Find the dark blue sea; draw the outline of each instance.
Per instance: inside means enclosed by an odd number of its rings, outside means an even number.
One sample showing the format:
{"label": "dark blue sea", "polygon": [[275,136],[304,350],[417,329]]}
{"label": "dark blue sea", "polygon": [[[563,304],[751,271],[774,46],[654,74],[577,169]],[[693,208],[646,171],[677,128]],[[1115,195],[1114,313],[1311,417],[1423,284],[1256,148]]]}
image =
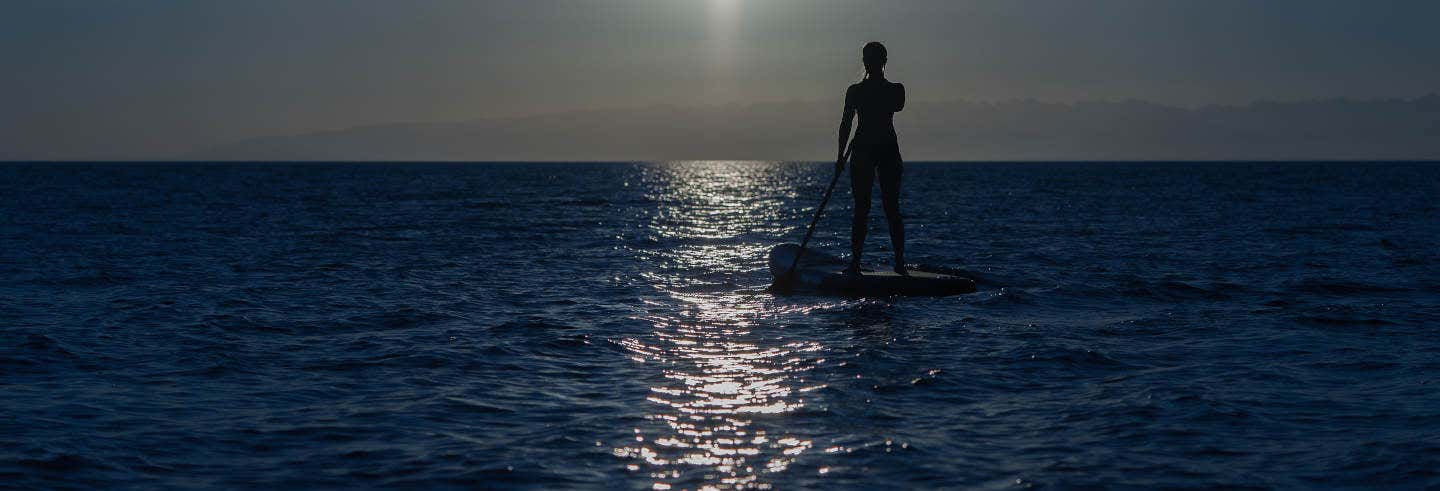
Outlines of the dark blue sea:
{"label": "dark blue sea", "polygon": [[[1159,488],[1434,488],[1440,480],[1440,165],[1415,163],[909,163],[903,193],[911,262],[954,268],[978,280],[979,293],[945,298],[857,299],[769,294],[766,253],[773,244],[798,241],[832,171],[827,164],[698,162],[585,164],[0,164],[0,487],[129,489],[578,488],[600,489]],[[842,186],[816,233],[818,249],[840,255],[847,249],[850,196]],[[866,261],[888,262],[888,239],[877,202]]]}

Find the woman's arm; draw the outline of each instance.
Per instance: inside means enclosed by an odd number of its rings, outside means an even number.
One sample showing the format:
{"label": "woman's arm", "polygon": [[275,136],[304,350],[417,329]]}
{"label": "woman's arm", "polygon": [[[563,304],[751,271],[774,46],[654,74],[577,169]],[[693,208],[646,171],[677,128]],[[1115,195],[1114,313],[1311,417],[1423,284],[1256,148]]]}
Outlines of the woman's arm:
{"label": "woman's arm", "polygon": [[897,94],[898,99],[895,108],[895,112],[901,112],[905,105],[905,101],[906,97],[904,85],[899,83],[895,83]]}
{"label": "woman's arm", "polygon": [[844,165],[843,161],[847,143],[850,135],[852,122],[854,116],[856,112],[852,99],[854,88],[853,86],[847,90],[842,118],[838,136],[838,147],[836,165],[838,171],[843,169]]}

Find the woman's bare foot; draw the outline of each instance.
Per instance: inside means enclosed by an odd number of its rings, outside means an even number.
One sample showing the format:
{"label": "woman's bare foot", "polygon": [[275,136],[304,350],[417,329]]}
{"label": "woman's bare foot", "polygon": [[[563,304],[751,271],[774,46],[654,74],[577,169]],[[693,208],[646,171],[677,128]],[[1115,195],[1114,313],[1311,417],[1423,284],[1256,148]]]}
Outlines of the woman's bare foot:
{"label": "woman's bare foot", "polygon": [[908,276],[908,268],[902,263],[895,265],[893,269],[895,273],[904,276]]}
{"label": "woman's bare foot", "polygon": [[858,275],[861,270],[861,266],[859,262],[851,262],[842,272],[847,275]]}

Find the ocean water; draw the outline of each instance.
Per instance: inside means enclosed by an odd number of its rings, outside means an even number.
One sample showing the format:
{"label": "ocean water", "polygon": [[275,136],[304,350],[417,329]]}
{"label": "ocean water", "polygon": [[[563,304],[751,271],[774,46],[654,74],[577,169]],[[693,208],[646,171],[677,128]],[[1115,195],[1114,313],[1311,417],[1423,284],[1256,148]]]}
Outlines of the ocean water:
{"label": "ocean water", "polygon": [[[699,162],[580,164],[4,164],[0,175],[0,487],[136,489],[219,488],[841,489],[908,488],[1193,488],[1440,487],[1440,165],[1418,163],[910,163],[904,175],[910,261],[959,269],[979,281],[979,293],[949,298],[856,299],[768,294],[767,250],[776,242],[797,241],[830,175],[827,164]],[[842,254],[848,241],[849,195],[842,187],[816,234],[819,249]],[[888,262],[888,238],[876,204],[867,261]]]}

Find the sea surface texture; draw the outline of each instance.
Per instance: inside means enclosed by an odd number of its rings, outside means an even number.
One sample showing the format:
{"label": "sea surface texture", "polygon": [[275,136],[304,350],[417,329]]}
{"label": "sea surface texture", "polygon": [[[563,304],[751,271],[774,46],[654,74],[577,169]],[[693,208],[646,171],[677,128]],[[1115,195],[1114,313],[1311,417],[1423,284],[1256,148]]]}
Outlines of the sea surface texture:
{"label": "sea surface texture", "polygon": [[[502,488],[563,489],[1197,488],[1440,487],[1440,165],[1392,163],[907,163],[903,196],[911,262],[953,268],[978,280],[980,292],[956,297],[867,299],[772,295],[765,255],[778,242],[798,242],[832,172],[829,164],[740,162],[591,164],[0,164],[0,486],[26,488]],[[845,177],[814,239],[824,252],[847,254],[851,195]],[[881,266],[891,258],[878,200],[865,259]]]}

